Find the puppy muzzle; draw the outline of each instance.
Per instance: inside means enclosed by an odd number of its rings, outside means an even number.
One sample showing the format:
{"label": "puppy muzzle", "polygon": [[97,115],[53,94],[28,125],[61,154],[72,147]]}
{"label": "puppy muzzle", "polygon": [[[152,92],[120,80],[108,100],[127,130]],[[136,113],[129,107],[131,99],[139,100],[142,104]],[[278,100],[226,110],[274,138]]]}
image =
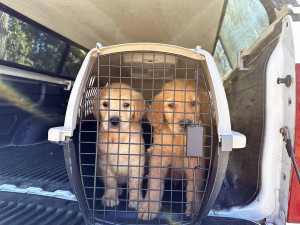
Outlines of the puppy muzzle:
{"label": "puppy muzzle", "polygon": [[119,128],[120,126],[120,121],[119,117],[112,117],[112,119],[111,117],[109,121],[111,128]]}
{"label": "puppy muzzle", "polygon": [[184,120],[180,120],[178,123],[178,124],[182,129],[182,131],[186,131],[188,125],[191,125],[193,123],[190,119],[186,119]]}

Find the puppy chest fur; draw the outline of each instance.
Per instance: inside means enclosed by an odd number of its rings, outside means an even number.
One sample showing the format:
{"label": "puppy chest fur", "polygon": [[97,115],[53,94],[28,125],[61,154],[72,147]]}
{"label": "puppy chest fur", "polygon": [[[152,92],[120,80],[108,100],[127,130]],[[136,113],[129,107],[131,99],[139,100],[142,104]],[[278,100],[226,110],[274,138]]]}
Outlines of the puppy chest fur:
{"label": "puppy chest fur", "polygon": [[[130,173],[129,169],[134,170],[139,170],[140,165],[144,165],[145,161],[145,155],[144,141],[142,137],[140,125],[132,125],[130,133],[127,131],[122,131],[122,130],[114,132],[102,132],[99,136],[99,145],[98,149],[99,153],[103,153],[98,157],[98,161],[100,165],[100,157],[105,155],[107,163],[103,166],[111,166],[113,170],[115,176],[124,176],[129,177]],[[144,176],[141,173],[140,176]]]}
{"label": "puppy chest fur", "polygon": [[[169,167],[173,168],[173,172],[174,178],[182,178],[182,170],[183,170],[189,166],[188,163],[188,159],[186,156],[186,136],[182,135],[165,135],[157,134],[153,136],[157,140],[161,140],[156,143],[157,145],[153,150],[152,154],[156,155],[160,155],[164,158],[163,159],[168,166]],[[170,131],[166,132],[167,133]]]}

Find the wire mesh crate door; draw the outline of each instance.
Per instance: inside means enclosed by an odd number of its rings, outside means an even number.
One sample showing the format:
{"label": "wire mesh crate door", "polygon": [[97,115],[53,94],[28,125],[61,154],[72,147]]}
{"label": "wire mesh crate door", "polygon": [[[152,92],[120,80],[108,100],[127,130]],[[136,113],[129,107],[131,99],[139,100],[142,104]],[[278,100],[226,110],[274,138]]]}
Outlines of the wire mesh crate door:
{"label": "wire mesh crate door", "polygon": [[[191,63],[186,59],[181,58],[174,56],[173,76],[167,78],[165,70],[162,91],[155,95],[148,112],[148,118],[153,128],[153,147],[150,154],[149,189],[146,195],[142,208],[142,213],[140,213],[140,218],[147,219],[151,219],[163,217],[167,214],[171,218],[183,221],[189,221],[187,217],[191,218],[198,211],[202,197],[202,188],[204,188],[206,179],[206,164],[210,164],[210,157],[186,157],[186,128],[189,126],[196,126],[200,124],[211,127],[211,118],[207,119],[204,115],[209,115],[210,108],[203,73],[200,81],[199,76],[199,64],[195,61],[193,67],[189,67]],[[174,181],[182,185],[179,189],[174,188],[172,184],[166,185],[167,181]],[[183,185],[183,182],[187,185],[185,189]],[[207,108],[205,113],[202,108]],[[152,78],[155,80],[155,73]],[[181,192],[181,196],[177,195]],[[203,81],[203,84],[198,83]]]}
{"label": "wire mesh crate door", "polygon": [[[168,224],[168,218],[183,223],[191,223],[201,204],[203,194],[205,190],[211,164],[213,140],[212,128],[213,122],[207,84],[200,62],[182,56],[156,52],[127,52],[100,56],[96,59],[83,95],[80,114],[80,138],[79,142],[80,170],[85,193],[89,208],[96,221],[106,221],[114,223],[147,223],[152,219],[156,221],[152,223]],[[193,126],[203,126],[203,148],[201,157],[187,156],[186,150],[187,128]]]}

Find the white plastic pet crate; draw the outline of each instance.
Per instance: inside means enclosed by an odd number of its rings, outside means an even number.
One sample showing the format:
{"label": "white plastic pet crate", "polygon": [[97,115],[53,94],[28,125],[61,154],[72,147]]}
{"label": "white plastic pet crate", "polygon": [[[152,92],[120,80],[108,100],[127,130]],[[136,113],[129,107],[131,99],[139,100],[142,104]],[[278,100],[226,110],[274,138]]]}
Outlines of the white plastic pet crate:
{"label": "white plastic pet crate", "polygon": [[[170,220],[182,224],[197,224],[207,215],[214,202],[222,184],[226,169],[230,151],[234,148],[245,148],[246,140],[244,135],[231,131],[230,118],[225,92],[215,63],[211,55],[199,47],[192,50],[180,47],[162,44],[144,43],[135,43],[104,47],[99,44],[87,54],[73,86],[66,113],[64,126],[50,129],[48,139],[53,142],[64,144],[65,157],[69,177],[87,224],[169,224]],[[109,115],[107,121],[97,116],[105,106],[108,113],[113,113],[109,105],[112,100],[106,97],[106,102],[102,102],[101,90],[112,90],[119,82],[120,86],[116,88],[120,91],[119,102],[123,101],[122,93],[127,89],[131,94],[138,92],[144,97],[139,100],[146,106],[141,108],[137,111],[145,116],[138,121],[134,121],[142,128],[139,136],[141,141],[137,143],[128,143],[122,146],[130,150],[132,145],[136,144],[140,145],[139,160],[144,159],[136,166],[141,172],[135,177],[131,175],[109,177],[107,172],[103,175],[103,168],[118,168],[127,164],[129,169],[133,162],[119,162],[122,158],[121,149],[114,153],[118,160],[114,165],[108,161],[112,144],[108,142],[101,142],[102,123],[106,122],[112,126]],[[156,111],[154,105],[159,98],[159,94],[173,96],[167,100],[161,97],[163,103],[161,115],[158,124],[162,129],[155,129],[155,123],[151,119]],[[105,194],[109,187],[107,182],[123,178],[128,179],[121,185],[116,185],[115,199],[106,199]],[[135,200],[137,204],[133,208],[128,193],[134,190],[128,180],[137,178],[139,184],[137,188],[142,194]],[[174,132],[168,135],[164,126],[169,126],[166,111],[173,117],[173,124],[169,130]],[[169,171],[168,175],[154,174],[154,166],[160,160],[160,171]],[[170,155],[153,155],[155,148],[160,150],[172,149]],[[130,115],[135,112],[131,103],[137,99],[127,98],[128,104],[123,106],[128,108]],[[175,150],[184,152],[176,160],[182,160],[181,166],[174,165],[176,154]],[[166,140],[174,140],[182,135],[182,143],[175,143]],[[117,110],[120,116],[125,110],[120,103]],[[102,145],[108,150],[105,154],[98,152]],[[157,190],[150,189],[158,183],[154,179],[159,179],[160,185]],[[157,199],[150,197],[155,191],[161,196]],[[171,161],[167,168],[162,168],[166,159]],[[120,127],[113,129],[119,132],[119,138],[123,135]],[[107,162],[101,165],[101,157],[106,157]],[[182,127],[180,133],[175,133],[175,129]],[[195,114],[189,117],[194,119],[187,120],[188,113]],[[112,131],[107,131],[108,140],[110,136]],[[199,93],[206,97],[198,99]],[[113,144],[121,145],[116,139]],[[187,86],[192,84],[192,92]],[[157,130],[162,130],[160,134],[156,134]],[[121,82],[128,85],[121,87]],[[150,160],[155,157],[156,162]],[[127,128],[129,136],[131,131]],[[191,96],[192,100],[187,100]]]}

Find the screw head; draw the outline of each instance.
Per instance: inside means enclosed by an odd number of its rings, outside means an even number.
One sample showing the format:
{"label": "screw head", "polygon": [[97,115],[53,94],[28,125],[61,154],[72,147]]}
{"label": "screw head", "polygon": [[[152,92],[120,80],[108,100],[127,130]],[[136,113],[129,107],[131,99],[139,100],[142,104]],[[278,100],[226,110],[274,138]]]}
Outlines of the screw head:
{"label": "screw head", "polygon": [[286,180],[286,176],[284,172],[282,175],[282,179],[285,180]]}
{"label": "screw head", "polygon": [[284,219],[285,217],[285,212],[282,210],[280,210],[280,217]]}

